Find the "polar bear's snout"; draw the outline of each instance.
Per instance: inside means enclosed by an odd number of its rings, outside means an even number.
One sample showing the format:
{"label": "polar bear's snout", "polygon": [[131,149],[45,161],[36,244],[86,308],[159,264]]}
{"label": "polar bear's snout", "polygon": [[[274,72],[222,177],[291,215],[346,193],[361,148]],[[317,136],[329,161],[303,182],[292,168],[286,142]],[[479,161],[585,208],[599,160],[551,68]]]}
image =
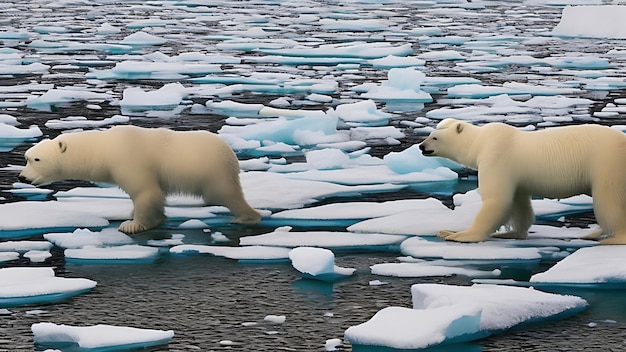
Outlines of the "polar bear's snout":
{"label": "polar bear's snout", "polygon": [[429,156],[433,154],[434,154],[435,151],[433,150],[428,149],[428,148],[425,143],[426,142],[424,142],[419,145],[419,148],[424,156]]}

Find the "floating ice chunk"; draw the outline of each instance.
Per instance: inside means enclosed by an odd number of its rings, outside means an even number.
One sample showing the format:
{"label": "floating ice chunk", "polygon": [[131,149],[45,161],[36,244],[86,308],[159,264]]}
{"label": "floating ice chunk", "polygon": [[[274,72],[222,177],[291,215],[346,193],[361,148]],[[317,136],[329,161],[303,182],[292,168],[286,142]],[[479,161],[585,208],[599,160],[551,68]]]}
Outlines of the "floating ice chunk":
{"label": "floating ice chunk", "polygon": [[200,220],[196,219],[191,219],[184,222],[177,227],[180,229],[203,229],[208,228],[208,225],[204,222]]}
{"label": "floating ice chunk", "polygon": [[68,89],[53,89],[49,90],[42,95],[37,97],[30,97],[26,99],[26,103],[29,107],[49,110],[51,106],[79,101],[99,102],[102,101],[110,100],[114,97],[110,94],[93,92],[86,90],[71,89],[67,88]]}
{"label": "floating ice chunk", "polygon": [[205,254],[209,254],[226,258],[244,261],[264,261],[268,260],[273,261],[278,260],[280,261],[289,259],[289,254],[290,248],[285,248],[265,246],[255,246],[235,247],[223,246],[201,245],[179,245],[170,248],[170,253],[177,254],[187,254],[192,253]]}
{"label": "floating ice chunk", "polygon": [[292,223],[296,221],[302,221],[304,222],[316,220],[336,221],[341,220],[352,220],[373,218],[391,215],[400,212],[411,210],[419,211],[436,208],[445,209],[449,209],[435,198],[429,198],[427,199],[411,199],[382,202],[347,202],[335,203],[301,209],[292,209],[272,214],[271,219],[287,219]]}
{"label": "floating ice chunk", "polygon": [[336,149],[328,148],[329,149],[316,150],[310,151],[305,154],[306,158],[306,162],[313,167],[317,169],[335,169],[340,168],[349,161],[349,156],[340,150]]}
{"label": "floating ice chunk", "polygon": [[99,232],[93,232],[87,229],[77,229],[70,233],[52,233],[44,234],[44,238],[49,241],[62,248],[80,248],[88,246],[106,246],[132,244],[134,242],[132,238],[127,235],[116,230],[117,229],[106,228]]}
{"label": "floating ice chunk", "polygon": [[263,321],[275,324],[283,324],[286,320],[286,316],[282,315],[268,315],[264,317]]}
{"label": "floating ice chunk", "polygon": [[325,281],[334,281],[352,275],[356,269],[339,267],[335,265],[335,256],[333,252],[327,249],[311,247],[296,247],[288,253],[293,267],[301,273],[304,278],[315,279]]}
{"label": "floating ice chunk", "polygon": [[395,172],[401,174],[405,174],[413,172],[422,172],[427,169],[436,169],[440,167],[445,167],[454,170],[461,170],[465,168],[457,163],[446,158],[432,157],[425,157],[419,149],[419,145],[416,144],[408,148],[401,152],[392,152],[384,156],[383,160],[388,167]]}
{"label": "floating ice chunk", "polygon": [[372,274],[385,276],[400,277],[421,277],[444,276],[460,275],[470,277],[497,277],[502,273],[498,269],[491,271],[479,270],[459,267],[435,265],[425,262],[421,263],[384,263],[371,266],[371,270]]}
{"label": "floating ice chunk", "polygon": [[297,57],[313,58],[326,57],[357,58],[372,59],[384,57],[391,55],[400,56],[406,56],[414,52],[410,44],[405,44],[398,46],[394,46],[387,42],[369,42],[351,41],[351,42],[332,44],[324,44],[314,48],[306,48],[302,47],[292,48],[282,48],[276,49],[264,48],[258,49],[267,54]]}
{"label": "floating ice chunk", "polygon": [[104,247],[86,246],[79,248],[64,250],[64,256],[68,262],[81,263],[140,263],[153,262],[157,257],[159,253],[159,248],[136,245],[124,245],[112,247]]}
{"label": "floating ice chunk", "polygon": [[52,257],[52,254],[48,251],[30,250],[24,254],[24,257],[30,259],[31,262],[38,263],[44,262],[48,258]]}
{"label": "floating ice chunk", "polygon": [[488,335],[480,333],[481,308],[474,304],[460,305],[446,306],[428,309],[413,309],[401,307],[388,307],[378,311],[369,321],[349,328],[345,331],[344,338],[354,346],[361,345],[387,347],[398,349],[419,349],[446,343],[453,343],[474,340]]}
{"label": "floating ice chunk", "polygon": [[413,68],[391,68],[388,73],[388,79],[379,86],[373,87],[366,92],[361,94],[362,97],[376,100],[380,100],[388,102],[396,102],[401,101],[405,102],[422,103],[432,102],[432,98],[430,94],[420,89],[426,74]]}
{"label": "floating ice chunk", "polygon": [[[326,113],[319,111],[312,115],[293,119],[281,117],[275,120],[244,126],[231,126],[225,125],[217,132],[220,134],[232,134],[247,140],[269,141],[280,142],[292,145],[309,144],[317,144],[313,141],[307,141],[305,137],[310,136],[310,132],[320,132],[322,136],[335,135],[337,132],[337,117],[333,112]],[[327,138],[321,141],[328,142]]]}
{"label": "floating ice chunk", "polygon": [[161,45],[167,42],[167,40],[147,33],[142,31],[139,31],[129,35],[119,42],[120,44],[129,45],[140,46],[144,46]]}
{"label": "floating ice chunk", "polygon": [[49,251],[52,247],[52,243],[45,241],[7,241],[3,242],[0,242],[0,251],[13,251],[17,252],[38,251]]}
{"label": "floating ice chunk", "polygon": [[241,237],[240,244],[246,246],[250,245],[273,246],[289,247],[293,248],[298,247],[318,247],[330,249],[348,249],[352,248],[367,249],[384,249],[399,245],[406,237],[398,235],[368,234],[359,234],[347,232],[319,231],[293,232],[287,231],[283,228],[279,228],[273,232],[260,235]]}
{"label": "floating ice chunk", "polygon": [[570,37],[601,38],[622,39],[626,39],[626,25],[622,20],[626,15],[626,7],[619,5],[602,5],[600,6],[566,6],[563,10],[561,19],[558,25],[551,31],[554,36]]}
{"label": "floating ice chunk", "polygon": [[415,57],[401,57],[390,55],[383,58],[375,59],[368,61],[372,66],[382,68],[396,68],[418,66],[423,66],[426,61],[422,59]]}
{"label": "floating ice chunk", "polygon": [[52,129],[71,129],[94,128],[101,127],[113,124],[128,123],[130,119],[128,116],[118,115],[113,115],[115,116],[105,118],[100,120],[89,120],[83,116],[70,116],[58,119],[48,120],[45,124],[46,127]]}
{"label": "floating ice chunk", "polygon": [[42,135],[42,133],[38,126],[33,125],[26,129],[21,129],[9,124],[4,123],[0,122],[0,141],[11,139],[18,139],[25,140],[34,138],[38,137]]}
{"label": "floating ice chunk", "polygon": [[46,348],[61,348],[71,345],[77,346],[82,350],[96,350],[103,351],[123,349],[124,350],[150,348],[148,347],[167,344],[173,337],[175,333],[171,330],[161,330],[143,329],[128,327],[122,327],[106,325],[98,325],[82,327],[63,325],[59,325],[51,323],[36,323],[31,326],[34,341],[36,345]]}
{"label": "floating ice chunk", "polygon": [[147,244],[151,246],[162,247],[169,247],[173,246],[182,245],[185,235],[181,234],[172,234],[171,238],[167,239],[157,240],[149,240],[148,239]]}
{"label": "floating ice chunk", "polygon": [[343,104],[339,105],[335,108],[337,116],[343,121],[352,126],[357,126],[361,125],[370,126],[386,126],[393,115],[392,114],[383,112],[377,109],[375,102],[371,100],[364,100],[364,101],[348,104]]}
{"label": "floating ice chunk", "polygon": [[21,129],[11,125],[0,122],[0,152],[6,152],[10,151],[17,146],[22,144],[28,141],[34,141],[36,137],[42,136],[41,130],[35,125],[31,126],[27,129]]}
{"label": "floating ice chunk", "polygon": [[112,25],[109,23],[102,23],[97,29],[97,33],[100,34],[116,34],[121,32],[121,29]]}
{"label": "floating ice chunk", "polygon": [[20,255],[18,252],[0,252],[0,263],[2,263],[19,259]]}
{"label": "floating ice chunk", "polygon": [[598,246],[585,248],[581,248],[552,267],[545,272],[533,275],[530,279],[531,284],[548,284],[556,286],[575,286],[600,288],[605,287],[610,288],[615,287],[626,288],[626,264],[623,259],[626,252],[626,246],[622,245],[614,246]]}
{"label": "floating ice chunk", "polygon": [[119,102],[123,112],[127,111],[164,110],[171,110],[175,108],[180,104],[182,100],[187,94],[186,88],[179,83],[169,83],[155,91],[146,92],[137,87],[126,88],[123,93],[123,99]]}
{"label": "floating ice chunk", "polygon": [[[90,213],[84,209],[87,204],[71,204],[60,202],[35,202],[29,201],[25,202],[8,203],[0,205],[0,237],[7,238],[29,237],[34,234],[43,233],[55,229],[63,231],[72,230],[78,227],[91,228],[97,228],[106,227],[110,223],[100,214]],[[132,208],[132,204],[129,204],[129,213]],[[40,214],[33,218],[32,214]]]}
{"label": "floating ice chunk", "polygon": [[228,116],[232,116],[242,118],[260,117],[259,112],[264,108],[264,104],[250,104],[237,102],[228,100],[218,102],[208,101],[204,104],[213,112],[221,115]]}
{"label": "floating ice chunk", "polygon": [[[383,192],[401,189],[405,187],[400,185],[384,184],[370,185],[348,186],[325,182],[305,180],[290,179],[286,175],[269,172],[260,172],[252,171],[240,174],[242,184],[246,198],[251,205],[258,209],[288,209],[299,208],[325,198],[333,196],[339,196],[347,194],[353,196],[356,194],[366,193]],[[285,192],[286,189],[291,190],[298,190],[293,192]],[[275,194],[281,194],[281,197],[276,197]],[[0,213],[0,220],[2,216]]]}
{"label": "floating ice chunk", "polygon": [[342,340],[338,338],[335,338],[326,340],[324,345],[325,351],[336,351],[339,346],[340,348],[342,341]]}
{"label": "floating ice chunk", "polygon": [[37,62],[32,63],[20,65],[0,65],[0,75],[15,75],[38,74],[44,74],[49,72],[50,66]]}
{"label": "floating ice chunk", "polygon": [[581,90],[575,88],[561,87],[551,87],[515,82],[505,82],[501,87],[497,86],[485,86],[477,84],[464,84],[448,88],[447,92],[449,97],[460,98],[482,98],[491,96],[504,94],[513,95],[525,95],[529,94],[534,96],[539,95],[564,95],[577,93]]}
{"label": "floating ice chunk", "polygon": [[506,261],[534,261],[538,262],[542,259],[542,254],[539,248],[509,248],[488,242],[480,243],[470,243],[466,244],[438,241],[429,241],[419,237],[414,237],[408,239],[401,244],[401,249],[402,253],[416,258],[433,259],[460,260],[483,260]]}
{"label": "floating ice chunk", "polygon": [[0,269],[0,306],[5,307],[49,303],[61,301],[73,296],[87,292],[96,286],[96,282],[91,280],[80,278],[68,278],[56,277],[52,268],[44,267],[33,268],[25,267],[17,267],[15,268],[6,268]]}
{"label": "floating ice chunk", "polygon": [[434,284],[415,284],[411,288],[413,308],[417,310],[425,309],[427,311],[434,308],[468,306],[479,306],[482,311],[480,318],[480,330],[489,333],[497,333],[524,323],[529,323],[554,318],[560,318],[575,314],[586,308],[588,304],[584,299],[574,296],[551,294],[529,288],[525,288],[490,285],[457,286]]}

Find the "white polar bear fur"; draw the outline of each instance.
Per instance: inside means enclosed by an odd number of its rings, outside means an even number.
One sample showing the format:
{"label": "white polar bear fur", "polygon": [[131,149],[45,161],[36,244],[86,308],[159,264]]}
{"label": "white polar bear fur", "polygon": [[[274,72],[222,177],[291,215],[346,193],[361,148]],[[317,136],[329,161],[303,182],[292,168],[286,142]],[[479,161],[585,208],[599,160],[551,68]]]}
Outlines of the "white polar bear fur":
{"label": "white polar bear fur", "polygon": [[238,159],[230,147],[215,134],[203,131],[178,132],[162,128],[154,129],[131,126],[117,126],[104,131],[92,131],[60,135],[52,140],[44,140],[27,150],[25,154],[27,165],[19,175],[38,185],[69,179],[118,184],[131,197],[134,206],[133,219],[120,224],[119,230],[129,234],[143,231],[156,227],[165,220],[164,211],[165,195],[172,193],[198,195],[208,204],[225,205],[236,217],[235,222],[248,224],[260,222],[261,216],[245,201],[240,184]]}
{"label": "white polar bear fur", "polygon": [[531,197],[563,198],[580,194],[592,195],[594,211],[601,229],[586,237],[596,239],[608,235],[613,236],[600,241],[607,244],[626,244],[626,182],[623,178],[626,173],[626,136],[621,132],[599,125],[582,125],[558,127],[529,132],[522,131],[502,123],[489,123],[480,127],[453,119],[444,119],[437,127],[420,145],[423,155],[445,157],[478,171],[478,183],[482,206],[469,229],[460,232],[442,231],[438,235],[448,240],[467,242],[484,241],[501,226],[507,224],[512,227],[512,231],[501,236],[511,238],[526,238],[528,229],[535,220],[531,204]]}

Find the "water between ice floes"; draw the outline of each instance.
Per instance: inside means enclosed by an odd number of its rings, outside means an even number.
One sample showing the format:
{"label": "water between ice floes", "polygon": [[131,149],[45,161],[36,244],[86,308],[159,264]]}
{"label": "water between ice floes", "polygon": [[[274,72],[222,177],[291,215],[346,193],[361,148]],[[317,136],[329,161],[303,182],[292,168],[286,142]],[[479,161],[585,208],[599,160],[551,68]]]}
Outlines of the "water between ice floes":
{"label": "water between ice floes", "polygon": [[[45,321],[71,325],[104,324],[175,330],[175,339],[161,350],[179,351],[232,349],[246,351],[274,351],[279,350],[320,351],[327,339],[342,338],[346,328],[364,322],[380,309],[391,306],[411,306],[410,284],[418,283],[468,284],[468,280],[460,277],[415,279],[381,277],[370,274],[369,265],[394,261],[398,253],[372,252],[336,252],[338,266],[359,269],[356,275],[335,283],[302,280],[288,263],[243,264],[227,259],[195,255],[186,257],[164,256],[150,264],[120,265],[77,265],[65,263],[58,248],[44,265],[55,265],[59,276],[88,278],[99,283],[93,291],[61,304],[0,310],[0,350],[23,351],[33,350],[31,324]],[[417,20],[426,11],[427,25],[444,28],[445,37],[430,28],[415,28],[414,33],[424,59],[436,62],[425,66],[431,78],[443,75],[477,76],[485,85],[531,80],[585,98],[592,98],[600,105],[621,97],[615,86],[610,93],[601,89],[602,81],[593,89],[582,92],[575,87],[584,83],[592,87],[594,74],[585,69],[607,62],[593,59],[594,52],[604,54],[624,43],[598,40],[591,48],[588,40],[573,39],[551,46],[543,35],[558,22],[559,7],[545,6],[546,1],[489,3],[486,9],[475,11],[476,1],[460,5],[454,1],[444,1],[439,4],[429,2],[398,10],[369,2],[368,13],[383,18],[395,13]],[[576,350],[620,349],[626,344],[626,302],[620,292],[575,291],[591,303],[590,309],[566,320],[527,327],[463,346],[465,351]],[[12,4],[2,4],[6,35],[20,41],[20,25],[48,37],[48,41],[35,41],[29,46],[18,44],[19,49],[38,51],[51,63],[58,65],[53,73],[42,76],[37,65],[25,67],[35,56],[24,62],[25,76],[3,79],[3,86],[30,85],[30,80],[63,86],[84,83],[85,69],[72,65],[71,54],[83,50],[101,50],[100,54],[81,57],[83,64],[89,62],[98,69],[98,59],[108,68],[121,58],[104,61],[118,50],[126,50],[125,46],[96,47],[77,47],[62,36],[71,37],[73,22],[80,22],[76,14],[64,12],[56,28],[49,20],[50,8],[71,6],[72,2],[32,1],[45,4],[41,10],[22,5],[18,11],[29,11],[29,16],[11,11]],[[116,14],[131,31],[147,25],[155,35],[168,37],[171,43],[158,49],[169,55],[200,48],[188,36],[190,32],[169,22],[178,9],[135,3]],[[203,25],[203,36],[215,35],[212,40],[220,40],[220,34],[259,38],[266,34],[252,31],[245,25],[262,23],[276,10],[262,2],[252,2],[248,8],[237,7],[235,21],[220,14],[215,19],[205,13],[210,1],[181,1],[209,17],[198,17],[219,29]],[[97,107],[80,104],[52,108],[49,112],[8,104],[3,112],[17,115],[23,121],[40,126],[46,136],[59,133],[54,123],[44,127],[49,120],[75,116],[99,119],[112,117],[120,112],[120,107],[105,103]],[[501,111],[519,113],[517,122],[523,123],[540,121],[570,123],[557,107],[551,110],[537,101],[519,106],[501,97],[482,104],[493,108],[473,110],[498,118]],[[132,123],[143,126],[218,130],[224,123],[224,116],[182,114],[176,119],[135,119]],[[126,87],[141,83],[143,88],[158,88],[178,76],[170,71],[159,80],[146,80],[145,74],[105,83],[91,82],[87,87],[115,91],[119,96]],[[454,103],[442,99],[420,111],[403,112],[392,124],[396,126],[415,126],[398,123],[426,116],[436,118]],[[349,41],[355,28],[330,20],[313,40],[332,38]],[[377,145],[371,155],[382,156],[393,150],[403,150],[420,139],[423,134],[406,133],[400,145]],[[424,198],[429,195],[415,190],[361,197],[360,202],[410,198]],[[277,22],[286,27],[295,23],[301,27],[283,34],[306,42],[299,31],[308,24],[309,9],[295,8],[304,14],[295,21],[278,18]],[[238,102],[266,104],[283,94],[235,92]],[[314,76],[330,71],[311,58],[304,58],[302,66],[287,71]],[[224,233],[230,238],[267,232],[264,228],[225,227],[212,229]],[[23,164],[22,154],[28,145],[24,145],[2,154],[2,166]],[[356,83],[377,82],[385,76],[379,71],[369,68],[354,73]],[[551,70],[568,69],[576,70],[574,82],[550,81]],[[508,33],[501,40],[469,40],[482,28],[475,25],[485,16],[487,29],[477,37]],[[94,1],[88,17],[101,18],[111,1]],[[484,93],[485,89],[474,86],[455,89],[458,99]],[[521,44],[515,37],[516,26],[525,26],[524,36],[534,32],[544,33]],[[229,62],[231,71],[241,74],[264,59],[249,55],[250,65],[243,68]],[[14,172],[2,172],[0,184],[6,190],[16,181]],[[531,69],[522,49],[532,49],[531,54],[543,58]],[[589,119],[588,105],[569,111],[582,120]],[[371,26],[370,30],[389,29],[386,21],[357,22]],[[5,101],[23,101],[26,96],[8,91]],[[120,38],[120,45],[139,39],[145,44],[150,38],[125,37],[125,32]],[[588,213],[567,220],[581,224],[589,224]],[[281,323],[263,320],[268,315],[283,315],[287,318]],[[589,62],[571,60],[581,52],[591,53]],[[518,92],[528,86],[510,85],[500,92]],[[199,230],[183,230],[189,238],[206,235]],[[46,42],[64,42],[62,49],[46,48]],[[386,33],[391,43],[397,40],[397,27]],[[324,106],[325,96],[318,96],[308,102]],[[193,27],[195,16],[183,16],[183,22]],[[501,49],[501,63],[488,53]],[[538,112],[539,120],[524,115],[524,111]],[[314,2],[313,11],[324,12],[325,7]],[[64,183],[56,187],[62,189],[74,187],[77,183]],[[460,184],[459,189],[475,187],[475,182]],[[351,68],[350,59],[343,59],[343,70]],[[99,72],[90,78],[104,79],[107,72]],[[8,202],[18,200],[14,195],[3,193]],[[332,17],[343,18],[340,5]],[[529,272],[510,273],[527,279]],[[162,20],[145,21],[152,15],[161,16]],[[221,43],[220,49],[229,52],[228,43]],[[356,14],[364,6],[352,4]],[[608,57],[618,58],[624,53],[618,51]],[[147,235],[146,240],[159,235],[159,231]],[[284,58],[278,65],[293,65]],[[385,284],[369,284],[373,280],[382,280]],[[617,74],[607,67],[603,74]],[[370,34],[356,31],[367,40]],[[449,204],[451,200],[433,190]],[[32,265],[23,260],[14,265]],[[453,64],[459,59],[468,60],[458,65]],[[612,111],[605,111],[606,115],[615,117]],[[394,17],[392,23],[405,21]],[[247,44],[238,41],[239,49]],[[269,26],[269,32],[280,28]],[[206,73],[215,68],[205,67]]]}

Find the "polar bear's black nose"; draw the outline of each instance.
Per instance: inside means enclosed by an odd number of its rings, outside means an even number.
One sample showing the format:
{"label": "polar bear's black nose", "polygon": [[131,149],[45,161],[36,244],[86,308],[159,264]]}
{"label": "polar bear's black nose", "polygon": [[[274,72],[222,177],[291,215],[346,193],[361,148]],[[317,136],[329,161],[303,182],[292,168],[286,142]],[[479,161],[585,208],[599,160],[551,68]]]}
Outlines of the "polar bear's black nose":
{"label": "polar bear's black nose", "polygon": [[421,145],[420,143],[419,148],[423,153],[426,149],[425,146],[422,144]]}
{"label": "polar bear's black nose", "polygon": [[24,183],[29,183],[29,180],[25,177],[21,175],[20,175],[17,177],[19,182]]}

